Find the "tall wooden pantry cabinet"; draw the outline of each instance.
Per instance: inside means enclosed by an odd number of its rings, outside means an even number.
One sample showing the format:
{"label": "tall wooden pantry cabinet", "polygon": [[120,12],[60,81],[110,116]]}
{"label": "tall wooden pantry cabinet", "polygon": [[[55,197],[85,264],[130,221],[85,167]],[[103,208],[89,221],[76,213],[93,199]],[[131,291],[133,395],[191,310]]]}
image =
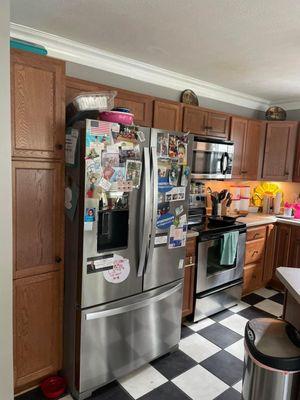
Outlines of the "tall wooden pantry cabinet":
{"label": "tall wooden pantry cabinet", "polygon": [[63,259],[64,215],[63,207],[64,187],[64,141],[65,119],[65,65],[62,61],[17,50],[11,50],[11,96],[12,118],[13,223],[14,247],[14,365],[15,393],[39,383],[45,377],[56,372],[61,368],[62,356]]}

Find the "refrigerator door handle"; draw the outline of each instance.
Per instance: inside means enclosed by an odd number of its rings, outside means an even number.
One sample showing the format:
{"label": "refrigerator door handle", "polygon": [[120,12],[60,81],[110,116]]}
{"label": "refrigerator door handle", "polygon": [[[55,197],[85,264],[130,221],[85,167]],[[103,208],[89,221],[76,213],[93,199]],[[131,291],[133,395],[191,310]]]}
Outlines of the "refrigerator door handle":
{"label": "refrigerator door handle", "polygon": [[181,282],[165,292],[163,292],[153,297],[148,298],[140,301],[120,307],[112,308],[112,309],[95,312],[86,314],[85,317],[86,320],[92,320],[124,313],[136,310],[149,305],[160,301],[170,296],[176,292],[182,290],[182,282]]}
{"label": "refrigerator door handle", "polygon": [[143,274],[148,247],[150,230],[151,222],[151,191],[150,184],[151,186],[150,167],[150,155],[149,148],[145,147],[144,150],[144,162],[145,190],[144,213],[144,218],[142,238],[142,243],[138,271],[138,277],[141,277]]}
{"label": "refrigerator door handle", "polygon": [[152,190],[153,196],[152,207],[152,224],[149,250],[147,263],[146,270],[147,271],[152,262],[153,255],[155,243],[156,227],[157,218],[158,196],[158,167],[157,154],[157,150],[155,146],[151,146],[152,162]]}

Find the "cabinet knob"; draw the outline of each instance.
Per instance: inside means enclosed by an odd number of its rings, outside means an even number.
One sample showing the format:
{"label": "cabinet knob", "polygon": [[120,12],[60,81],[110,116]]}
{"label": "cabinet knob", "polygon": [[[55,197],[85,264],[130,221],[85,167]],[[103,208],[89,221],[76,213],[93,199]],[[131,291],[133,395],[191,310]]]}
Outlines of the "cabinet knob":
{"label": "cabinet knob", "polygon": [[63,145],[61,144],[55,144],[55,148],[58,150],[62,150],[63,149]]}
{"label": "cabinet knob", "polygon": [[242,170],[241,173],[243,174],[245,174],[249,171],[245,170]]}
{"label": "cabinet knob", "polygon": [[207,130],[212,130],[212,126],[205,126],[204,129]]}
{"label": "cabinet knob", "polygon": [[63,260],[62,259],[60,256],[56,256],[55,258],[55,262],[58,263],[59,263]]}
{"label": "cabinet knob", "polygon": [[285,171],[285,176],[288,176],[289,174],[289,172],[287,171]]}

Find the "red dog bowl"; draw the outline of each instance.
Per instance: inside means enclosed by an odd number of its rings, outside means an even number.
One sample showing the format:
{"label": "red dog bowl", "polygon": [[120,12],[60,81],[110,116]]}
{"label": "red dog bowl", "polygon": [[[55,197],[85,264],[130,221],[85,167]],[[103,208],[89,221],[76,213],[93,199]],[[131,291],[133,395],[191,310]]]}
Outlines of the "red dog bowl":
{"label": "red dog bowl", "polygon": [[42,391],[45,396],[46,397],[50,399],[55,399],[60,396],[65,392],[66,388],[66,384],[65,379],[59,376],[51,376],[53,377],[46,378],[40,385]]}

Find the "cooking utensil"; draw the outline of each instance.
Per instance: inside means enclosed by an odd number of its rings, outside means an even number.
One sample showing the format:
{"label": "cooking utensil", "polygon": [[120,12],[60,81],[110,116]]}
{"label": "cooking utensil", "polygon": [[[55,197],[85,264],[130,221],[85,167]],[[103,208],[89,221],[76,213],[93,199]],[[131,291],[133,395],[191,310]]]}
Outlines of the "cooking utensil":
{"label": "cooking utensil", "polygon": [[223,189],[218,195],[218,199],[220,203],[226,198],[228,191],[227,189]]}

